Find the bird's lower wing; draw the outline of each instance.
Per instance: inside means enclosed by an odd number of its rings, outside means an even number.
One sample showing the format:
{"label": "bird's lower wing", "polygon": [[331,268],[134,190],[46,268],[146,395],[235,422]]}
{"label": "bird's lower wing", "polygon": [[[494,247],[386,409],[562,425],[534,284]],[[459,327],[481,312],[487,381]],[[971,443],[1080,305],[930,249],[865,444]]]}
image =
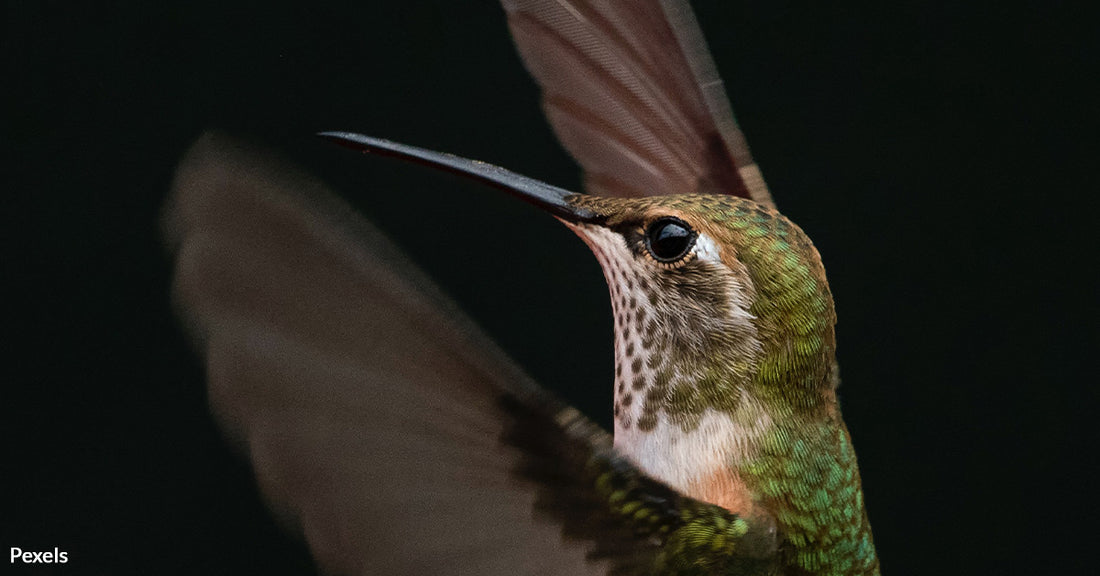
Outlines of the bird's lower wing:
{"label": "bird's lower wing", "polygon": [[[166,237],[176,256],[174,302],[206,362],[211,406],[226,431],[250,455],[260,486],[275,510],[302,530],[318,562],[328,571],[341,574],[603,574],[610,564],[585,558],[596,549],[615,550],[621,558],[645,556],[641,548],[615,544],[626,533],[594,528],[602,521],[592,487],[592,457],[607,444],[606,435],[541,391],[456,309],[424,275],[410,265],[383,236],[309,178],[222,136],[206,135],[180,164],[165,216]],[[562,540],[566,522],[579,539]]]}

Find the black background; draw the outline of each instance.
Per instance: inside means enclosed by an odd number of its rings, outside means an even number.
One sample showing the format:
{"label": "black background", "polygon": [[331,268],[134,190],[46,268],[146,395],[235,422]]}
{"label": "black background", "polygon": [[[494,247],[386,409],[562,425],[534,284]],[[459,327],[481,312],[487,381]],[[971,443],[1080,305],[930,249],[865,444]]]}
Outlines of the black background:
{"label": "black background", "polygon": [[[488,189],[384,159],[362,158],[309,136],[320,129],[348,129],[481,159],[575,189],[578,174],[541,119],[536,90],[514,52],[498,5],[472,2],[8,2],[3,42],[5,110],[4,283],[15,289],[6,317],[0,546],[69,551],[68,565],[18,568],[25,573],[311,573],[306,548],[277,529],[255,493],[247,467],[222,443],[205,406],[201,371],[173,321],[168,303],[169,265],[159,242],[157,217],[176,159],[204,127],[221,127],[268,142],[321,176],[398,240],[534,376],[607,425],[611,391],[611,317],[602,275],[583,244],[550,218]],[[1073,152],[1098,122],[1080,78],[1096,70],[1078,43],[1085,21],[1075,8],[1001,5],[994,9],[840,3],[710,1],[695,6],[739,119],[781,209],[813,237],[825,260],[837,305],[843,407],[860,458],[866,498],[886,574],[1083,572],[1093,543],[1076,525],[1092,517],[1093,497],[1085,492],[1097,455],[1088,417],[1094,404],[1096,295],[1082,280],[1096,264],[1087,236],[1097,186],[1074,171]]]}

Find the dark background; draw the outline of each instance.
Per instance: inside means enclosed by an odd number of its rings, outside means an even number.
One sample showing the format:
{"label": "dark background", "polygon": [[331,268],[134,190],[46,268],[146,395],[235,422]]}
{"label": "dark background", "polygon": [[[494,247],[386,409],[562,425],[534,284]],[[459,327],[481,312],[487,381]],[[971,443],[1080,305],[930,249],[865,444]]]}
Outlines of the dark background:
{"label": "dark background", "polygon": [[[515,54],[498,5],[478,2],[8,2],[4,38],[4,284],[9,286],[2,393],[3,452],[0,456],[0,546],[67,550],[68,565],[18,568],[20,573],[154,574],[311,573],[307,550],[270,521],[244,464],[222,442],[206,410],[201,370],[173,321],[168,304],[169,265],[159,242],[157,216],[177,158],[204,127],[217,126],[267,142],[313,170],[389,232],[532,374],[607,425],[611,392],[611,317],[602,275],[583,244],[550,218],[493,191],[384,159],[362,158],[309,136],[320,129],[354,130],[488,161],[574,189],[578,173],[542,121],[535,89]],[[1083,282],[1097,259],[1088,242],[1097,186],[1075,170],[1074,152],[1097,127],[1095,105],[1081,80],[1096,68],[1080,46],[1085,20],[1075,7],[1003,5],[991,10],[928,2],[921,8],[847,3],[698,1],[699,16],[741,123],[781,209],[811,234],[824,257],[837,303],[843,408],[860,456],[866,499],[885,573],[1084,573],[1094,542],[1077,524],[1095,520],[1089,486],[1097,457],[1090,416],[1095,405],[1096,293]]]}

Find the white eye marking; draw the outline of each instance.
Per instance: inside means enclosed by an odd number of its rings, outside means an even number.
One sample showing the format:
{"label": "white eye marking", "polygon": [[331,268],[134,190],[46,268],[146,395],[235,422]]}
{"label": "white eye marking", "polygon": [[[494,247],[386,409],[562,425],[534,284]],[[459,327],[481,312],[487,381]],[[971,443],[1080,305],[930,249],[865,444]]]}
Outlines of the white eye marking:
{"label": "white eye marking", "polygon": [[694,250],[696,257],[702,260],[712,262],[720,262],[719,246],[713,239],[706,234],[700,232],[696,240]]}

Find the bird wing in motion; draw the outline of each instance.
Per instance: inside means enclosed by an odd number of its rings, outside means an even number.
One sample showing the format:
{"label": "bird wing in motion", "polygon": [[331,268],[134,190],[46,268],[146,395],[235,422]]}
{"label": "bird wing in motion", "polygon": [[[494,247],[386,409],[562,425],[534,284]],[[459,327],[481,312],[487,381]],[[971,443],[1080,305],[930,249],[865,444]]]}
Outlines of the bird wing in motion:
{"label": "bird wing in motion", "polygon": [[503,0],[512,34],[524,62],[543,90],[543,107],[560,141],[584,169],[586,189],[593,194],[628,197],[697,193],[732,194],[771,206],[771,197],[730,110],[728,100],[691,9],[685,0],[626,0],[599,2],[572,0]]}
{"label": "bird wing in motion", "polygon": [[262,490],[278,513],[303,532],[320,566],[337,574],[564,574],[649,573],[669,567],[659,556],[663,544],[683,553],[695,532],[729,533],[730,555],[770,556],[774,550],[774,529],[750,529],[725,510],[681,496],[615,456],[605,433],[533,383],[375,229],[309,177],[225,137],[206,135],[191,150],[180,165],[166,212],[165,232],[176,259],[173,292],[177,308],[205,360],[211,405],[221,424],[249,455]]}

